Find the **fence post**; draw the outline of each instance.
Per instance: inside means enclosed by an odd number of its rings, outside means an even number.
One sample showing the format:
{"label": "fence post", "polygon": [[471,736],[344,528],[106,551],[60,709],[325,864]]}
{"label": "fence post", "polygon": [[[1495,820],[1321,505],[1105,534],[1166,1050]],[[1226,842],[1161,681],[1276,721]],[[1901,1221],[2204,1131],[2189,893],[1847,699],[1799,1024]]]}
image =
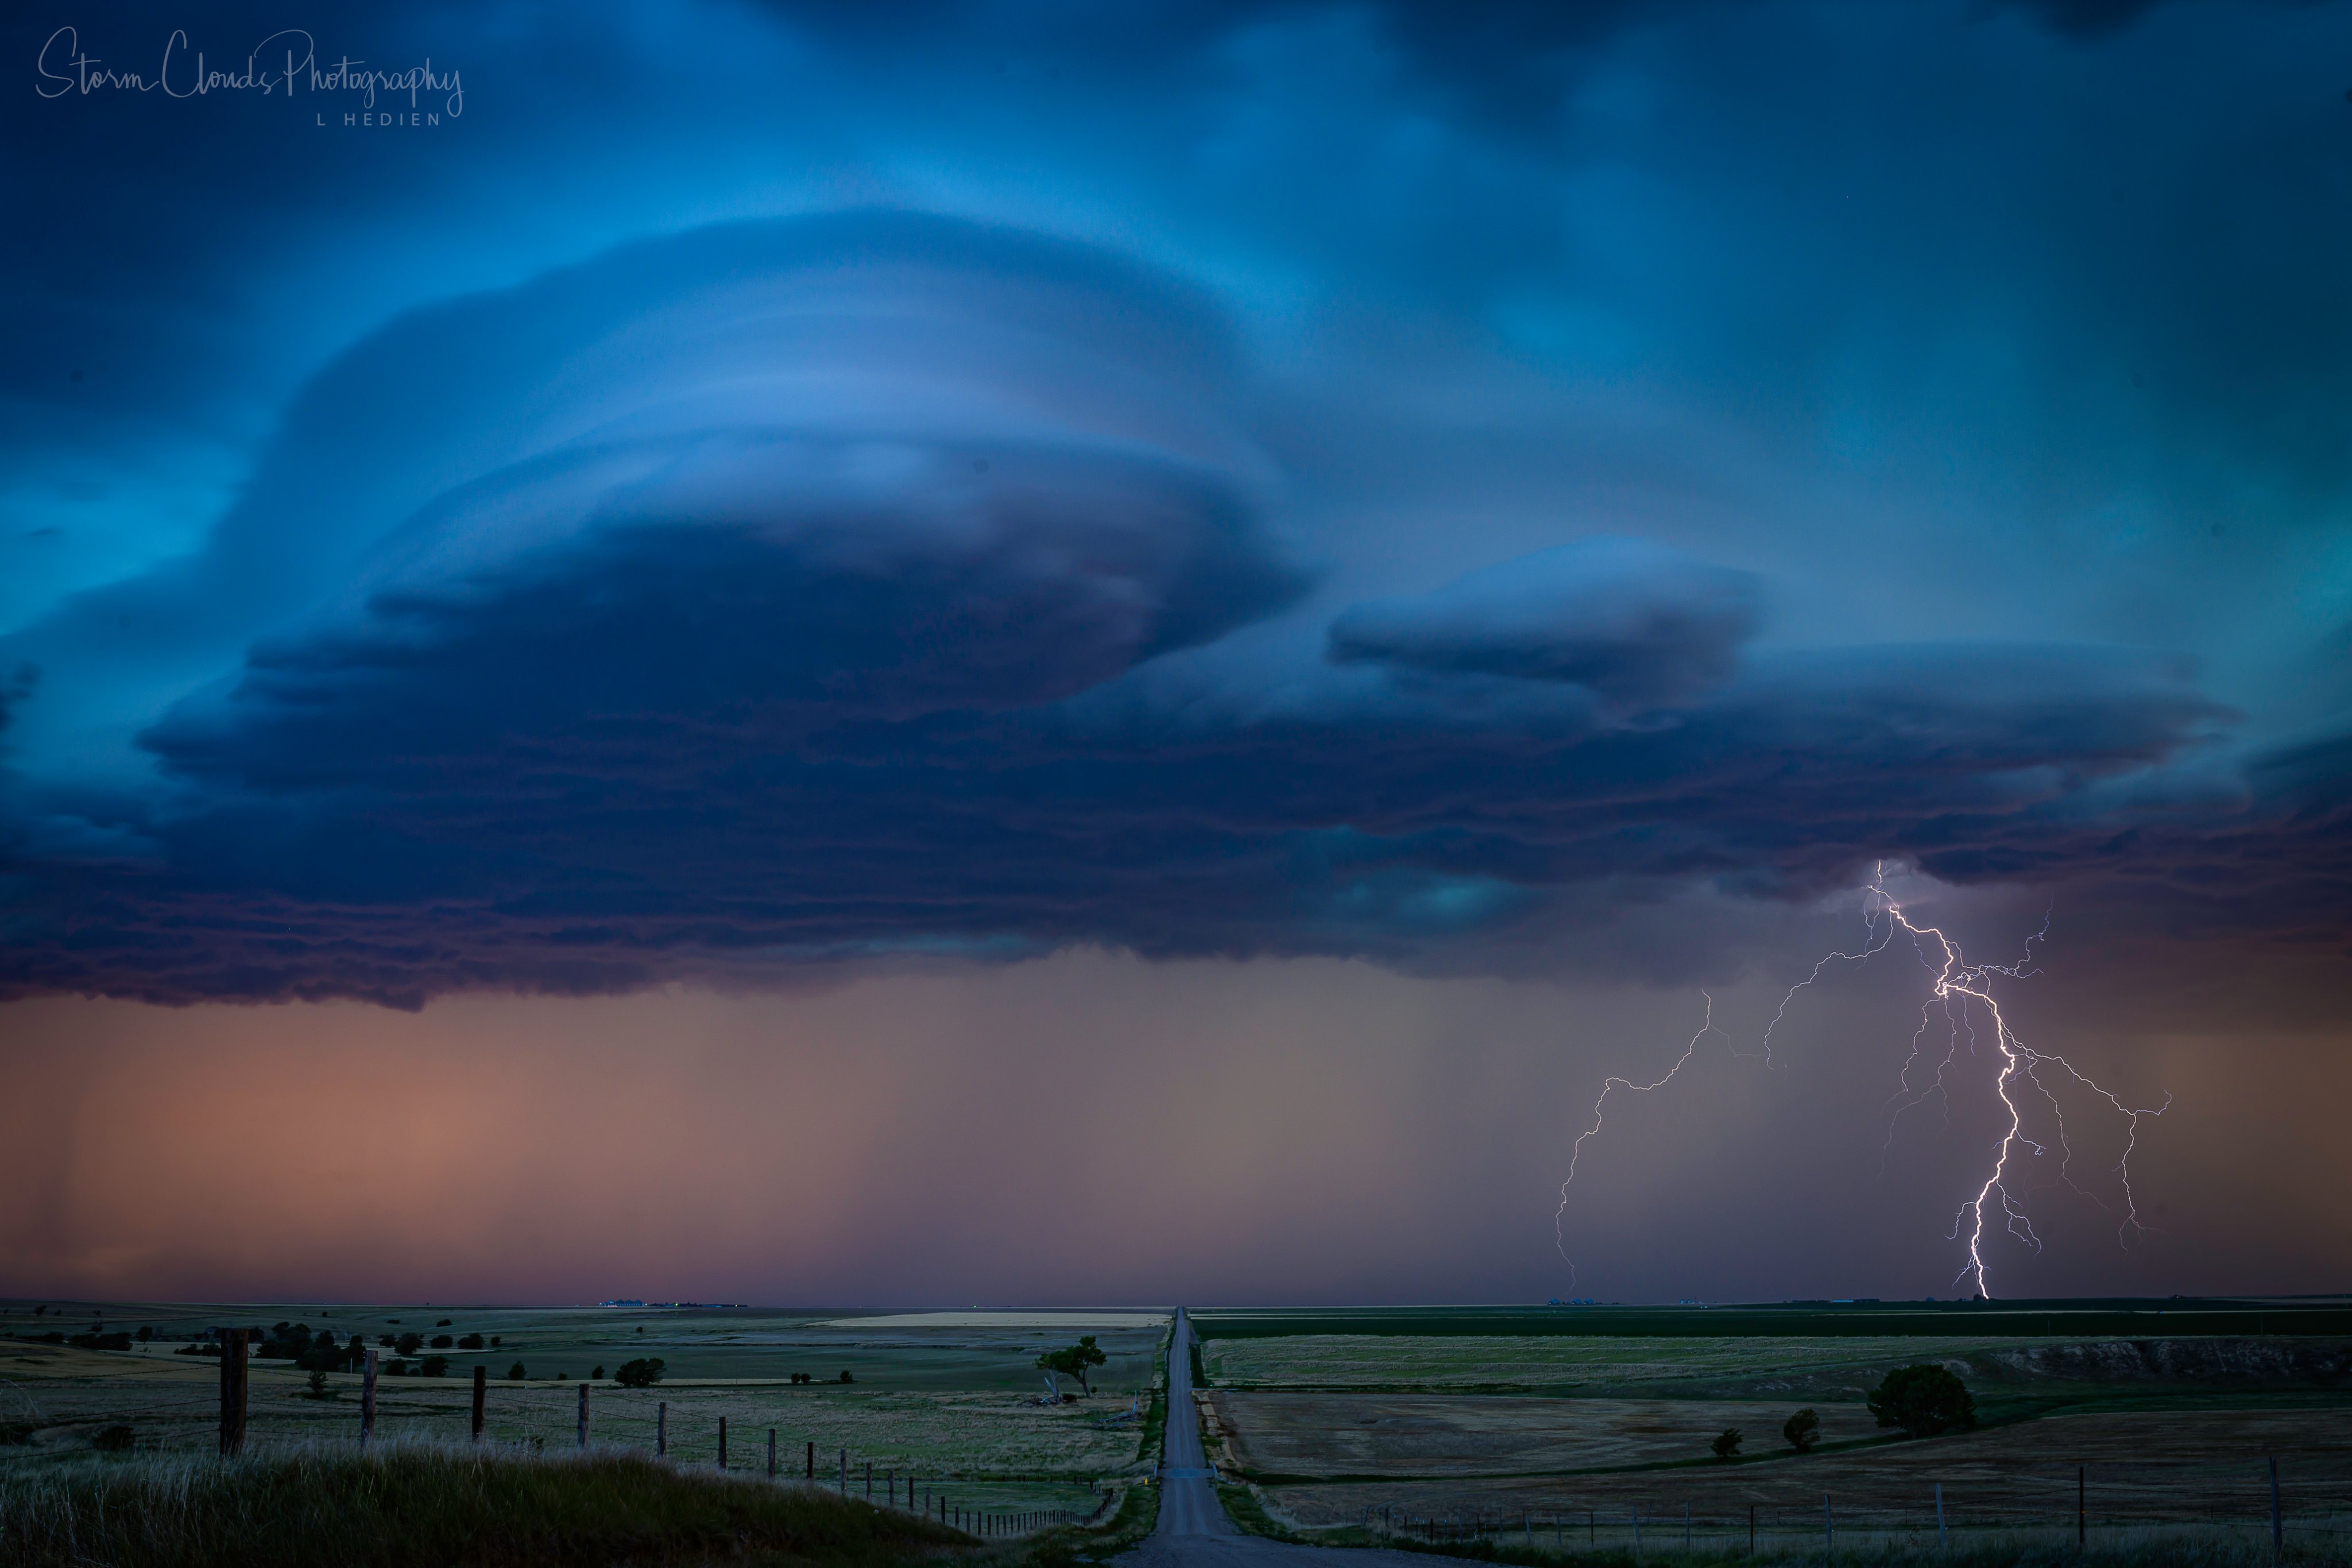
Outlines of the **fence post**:
{"label": "fence post", "polygon": [[841,1496],[846,1498],[846,1451],[844,1448],[839,1450],[838,1457],[839,1477],[838,1488]]}
{"label": "fence post", "polygon": [[590,1402],[590,1384],[584,1380],[578,1385],[577,1447],[583,1451],[588,1445],[589,1438]]}
{"label": "fence post", "polygon": [[719,1417],[718,1435],[718,1465],[723,1471],[727,1467],[727,1418],[722,1416]]}
{"label": "fence post", "polygon": [[371,1346],[365,1351],[362,1377],[361,1442],[363,1448],[370,1445],[373,1439],[376,1421],[379,1352]]}
{"label": "fence post", "polygon": [[2268,1461],[2274,1560],[2284,1562],[2283,1527],[2280,1500],[2277,1462],[2273,1455]]}
{"label": "fence post", "polygon": [[220,1370],[220,1408],[219,1451],[225,1457],[240,1453],[244,1445],[247,1409],[247,1364],[248,1330],[240,1328],[226,1331],[223,1343]]}
{"label": "fence post", "polygon": [[667,1401],[657,1403],[656,1440],[656,1457],[667,1457]]}
{"label": "fence post", "polygon": [[1948,1547],[1944,1505],[1941,1482],[1935,1482],[1935,1500],[1938,1534],[1939,1550]]}
{"label": "fence post", "polygon": [[812,1439],[807,1445],[806,1451],[806,1465],[805,1479],[813,1482],[814,1479],[814,1443]]}
{"label": "fence post", "polygon": [[478,1364],[473,1369],[470,1427],[470,1441],[479,1442],[483,1435],[486,1415],[487,1367]]}
{"label": "fence post", "polygon": [[873,1463],[869,1460],[865,1462],[864,1488],[865,1500],[870,1507]]}
{"label": "fence post", "polygon": [[770,1427],[768,1436],[767,1475],[770,1479],[774,1479],[778,1472],[777,1451],[777,1430]]}

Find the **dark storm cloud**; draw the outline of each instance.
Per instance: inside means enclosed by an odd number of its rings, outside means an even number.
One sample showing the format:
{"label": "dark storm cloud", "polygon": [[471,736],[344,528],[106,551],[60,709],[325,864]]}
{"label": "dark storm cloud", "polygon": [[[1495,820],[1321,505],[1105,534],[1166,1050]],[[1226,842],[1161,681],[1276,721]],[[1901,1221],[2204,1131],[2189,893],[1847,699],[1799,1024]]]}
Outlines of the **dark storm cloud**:
{"label": "dark storm cloud", "polygon": [[[907,956],[1010,956],[1087,942],[1171,954],[1365,953],[1401,966],[1514,968],[1627,897],[1806,897],[1887,856],[1949,879],[2075,881],[2146,903],[2152,922],[2341,946],[2348,769],[2340,719],[2233,751],[2235,700],[2156,649],[2291,638],[2241,613],[2341,526],[2344,224],[2295,202],[2332,159],[2300,97],[2257,122],[2200,102],[2179,113],[1971,118],[2017,48],[2107,107],[2179,75],[2158,20],[2037,6],[2063,37],[1979,6],[1948,32],[1882,8],[1275,7],[1120,12],[1081,28],[1053,9],[777,14],[728,40],[792,55],[812,103],[880,120],[859,157],[977,160],[1036,208],[1107,183],[1137,252],[1183,251],[1261,305],[1317,278],[1310,353],[1269,354],[1202,285],[1024,227],[879,213],[687,228],[474,293],[436,287],[308,376],[201,550],[66,599],[1,642],[0,756],[0,991],[99,990],[172,1000],[348,994],[406,1003],[468,985],[588,990]],[[24,209],[62,209],[110,162],[126,183],[75,242],[38,235],[9,256],[27,329],[5,358],[17,405],[113,451],[140,419],[271,402],[268,372],[212,390],[228,280],[301,227],[289,193],[357,192],[413,215],[459,172],[427,144],[309,142],[148,101],[75,106],[82,155],[13,171]],[[602,135],[626,142],[629,51],[549,26],[496,37],[391,6],[352,19],[387,54],[478,48],[470,149],[512,203]],[[738,143],[781,167],[823,137],[776,124],[770,79],[678,45],[643,68],[709,77],[658,100],[692,153],[627,190],[678,183]],[[1868,554],[1885,574],[1826,602],[1871,609],[1864,629],[1803,598]],[[1732,501],[1710,465],[1753,450],[1773,459]],[[2194,578],[2217,632],[2144,585]],[[1362,533],[1389,507],[1445,549]],[[341,300],[354,286],[313,262],[300,298]],[[1378,351],[1299,386],[1354,331]],[[1079,95],[1085,137],[1046,120],[1058,90]],[[679,208],[745,210],[719,180]],[[623,104],[614,131],[566,98]],[[1920,497],[1992,499],[1940,518]],[[1990,602],[1998,633],[1952,634]],[[1538,497],[1501,526],[1497,494]]]}
{"label": "dark storm cloud", "polygon": [[[1214,321],[1155,278],[1087,252],[940,221],[877,214],[695,233],[396,323],[320,374],[206,558],[87,600],[16,643],[64,650],[129,602],[200,639],[250,629],[240,672],[178,703],[140,737],[176,787],[132,805],[18,795],[10,983],[180,998],[348,993],[402,1002],[467,984],[582,989],[909,952],[1027,953],[1070,942],[1124,943],[1150,953],[1371,951],[1397,960],[1542,920],[1548,900],[1596,880],[1709,879],[1748,894],[1813,891],[1867,855],[2080,857],[2085,843],[2067,808],[2089,785],[2159,765],[2206,736],[2219,712],[2159,662],[2090,650],[1932,647],[1739,656],[1759,618],[1751,579],[1640,541],[1594,538],[1337,616],[1330,651],[1234,656],[1236,630],[1277,631],[1303,580],[1259,513],[1259,460],[1220,415],[1234,371]],[[396,390],[451,370],[469,395],[418,408]]]}
{"label": "dark storm cloud", "polygon": [[1446,673],[1491,674],[1576,684],[1622,703],[1656,703],[1692,694],[1723,680],[1759,622],[1758,596],[1751,576],[1691,560],[1648,541],[1596,537],[1466,576],[1427,595],[1353,605],[1330,628],[1330,655],[1342,662],[1376,662]]}

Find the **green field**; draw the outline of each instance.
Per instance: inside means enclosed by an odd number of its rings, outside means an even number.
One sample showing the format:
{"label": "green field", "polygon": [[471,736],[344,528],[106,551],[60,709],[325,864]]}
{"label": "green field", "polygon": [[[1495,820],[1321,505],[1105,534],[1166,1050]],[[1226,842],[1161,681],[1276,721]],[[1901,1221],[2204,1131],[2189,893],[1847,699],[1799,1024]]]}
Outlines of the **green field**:
{"label": "green field", "polygon": [[[486,1437],[500,1448],[552,1454],[576,1447],[580,1382],[602,1368],[590,1395],[591,1440],[599,1449],[652,1454],[665,1407],[669,1458],[680,1465],[717,1467],[719,1419],[727,1420],[730,1470],[765,1474],[770,1431],[775,1432],[780,1473],[816,1477],[838,1489],[845,1458],[853,1497],[865,1497],[870,1470],[876,1501],[918,1496],[977,1510],[1090,1511],[1109,1490],[1148,1471],[1160,1435],[1147,1429],[1167,1319],[1153,1313],[906,1314],[614,1308],[545,1310],[400,1306],[7,1302],[0,1321],[0,1476],[82,1460],[109,1427],[128,1427],[139,1453],[199,1455],[216,1443],[218,1359],[177,1353],[216,1325],[272,1327],[281,1321],[377,1338],[408,1333],[496,1338],[478,1351],[448,1347],[446,1376],[380,1375],[377,1435],[385,1441],[457,1442],[467,1437],[472,1367],[489,1368]],[[257,1359],[250,1366],[250,1442],[258,1453],[356,1442],[362,1378],[332,1372],[322,1397],[289,1362]],[[1048,1406],[1036,1356],[1093,1333],[1106,1354],[1091,1396]],[[637,1356],[665,1361],[664,1381],[651,1389],[620,1389],[609,1375]],[[120,1352],[47,1340],[144,1329],[155,1336]]]}
{"label": "green field", "polygon": [[[1633,1309],[1602,1307],[1195,1311],[1202,1401],[1213,1457],[1248,1490],[1240,1515],[1297,1539],[1367,1544],[1403,1535],[1429,1548],[1547,1555],[1630,1552],[1639,1517],[1650,1556],[1676,1551],[1686,1512],[1696,1552],[1736,1552],[1754,1518],[1760,1550],[1800,1552],[1822,1541],[1825,1508],[1861,1558],[1932,1549],[1938,1496],[1958,1550],[2041,1555],[2084,1539],[2159,1560],[2233,1560],[2268,1544],[2270,1463],[2281,1475],[2281,1526],[2298,1561],[2342,1561],[2352,1540],[2352,1343],[2340,1303],[2329,1302],[2084,1302]],[[1891,1369],[1921,1361],[1953,1370],[1976,1396],[1977,1428],[1915,1441],[1877,1427],[1864,1401]],[[1822,1442],[1801,1454],[1780,1433],[1798,1407],[1819,1413]],[[1743,1434],[1737,1458],[1716,1459],[1711,1442],[1728,1428]]]}

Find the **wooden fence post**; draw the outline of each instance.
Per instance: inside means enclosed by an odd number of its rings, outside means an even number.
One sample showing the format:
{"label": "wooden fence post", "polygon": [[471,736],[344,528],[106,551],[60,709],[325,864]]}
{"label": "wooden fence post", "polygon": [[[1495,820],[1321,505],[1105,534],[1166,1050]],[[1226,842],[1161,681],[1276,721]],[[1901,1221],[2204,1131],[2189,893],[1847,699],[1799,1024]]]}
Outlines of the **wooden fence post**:
{"label": "wooden fence post", "polygon": [[379,1371],[379,1352],[372,1347],[365,1351],[362,1377],[361,1442],[363,1448],[371,1444],[374,1434],[377,1408],[377,1382]]}
{"label": "wooden fence post", "polygon": [[473,1369],[470,1427],[470,1440],[476,1442],[481,1441],[485,1427],[487,1385],[487,1367],[478,1364]]}
{"label": "wooden fence post", "polygon": [[869,1460],[865,1462],[864,1487],[864,1500],[870,1507],[871,1501],[873,1463]]}
{"label": "wooden fence post", "polygon": [[719,1417],[718,1437],[718,1465],[722,1470],[728,1468],[727,1441],[727,1418],[723,1416]]}
{"label": "wooden fence post", "polygon": [[845,1498],[847,1494],[846,1486],[847,1472],[846,1468],[846,1451],[844,1448],[839,1450],[838,1459],[839,1472],[838,1489],[841,1496]]}
{"label": "wooden fence post", "polygon": [[588,1447],[590,1416],[589,1410],[590,1385],[585,1380],[578,1385],[577,1433],[577,1448],[583,1450]]}
{"label": "wooden fence post", "polygon": [[667,1401],[657,1403],[656,1440],[656,1457],[667,1457]]}
{"label": "wooden fence post", "polygon": [[248,1330],[240,1328],[226,1331],[223,1342],[220,1372],[220,1413],[219,1450],[224,1457],[240,1454],[244,1444],[247,1412]]}
{"label": "wooden fence post", "polygon": [[805,1479],[814,1482],[814,1443],[812,1439],[806,1444],[805,1469]]}
{"label": "wooden fence post", "polygon": [[2274,1456],[2268,1459],[2272,1529],[2273,1541],[2274,1561],[2284,1562],[2283,1525],[2280,1500],[2277,1462]]}
{"label": "wooden fence post", "polygon": [[767,1476],[772,1480],[776,1478],[778,1471],[777,1448],[777,1430],[770,1427],[768,1437]]}

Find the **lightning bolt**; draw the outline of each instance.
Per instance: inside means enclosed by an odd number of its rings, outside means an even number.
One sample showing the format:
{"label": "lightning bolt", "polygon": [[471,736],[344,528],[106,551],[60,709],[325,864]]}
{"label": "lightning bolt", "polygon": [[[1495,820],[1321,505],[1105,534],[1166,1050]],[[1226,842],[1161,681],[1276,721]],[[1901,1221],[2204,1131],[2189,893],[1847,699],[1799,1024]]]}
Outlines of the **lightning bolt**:
{"label": "lightning bolt", "polygon": [[1577,1137],[1572,1146],[1569,1170],[1559,1190],[1559,1203],[1555,1214],[1555,1242],[1570,1267],[1571,1288],[1576,1281],[1577,1266],[1565,1251],[1564,1218],[1579,1157],[1585,1143],[1601,1130],[1605,1104],[1612,1092],[1622,1088],[1630,1092],[1646,1093],[1665,1086],[1692,1059],[1701,1040],[1710,1032],[1721,1033],[1712,1024],[1712,994],[1702,992],[1706,1009],[1701,1029],[1690,1039],[1681,1055],[1664,1075],[1649,1083],[1639,1083],[1613,1075],[1607,1078],[1593,1107],[1592,1125]]}
{"label": "lightning bolt", "polygon": [[[1990,1050],[2000,1059],[1992,1085],[2007,1120],[1984,1183],[1958,1207],[1948,1239],[1958,1243],[1966,1229],[1966,1259],[1953,1281],[1971,1280],[1979,1296],[1991,1296],[1985,1251],[1988,1225],[1997,1209],[2001,1230],[2039,1252],[2043,1246],[2022,1200],[2031,1192],[2011,1171],[2022,1150],[2043,1158],[2051,1146],[2029,1133],[2022,1094],[2028,1084],[2045,1104],[2060,1155],[2057,1180],[2112,1213],[2113,1207],[2076,1182],[2063,1104],[2043,1074],[2059,1075],[2107,1104],[2124,1122],[2124,1149],[2112,1171],[2121,1189],[2123,1209],[2116,1230],[2119,1246],[2126,1247],[2150,1228],[2140,1219],[2130,1169],[2143,1118],[2159,1116],[2172,1104],[2169,1094],[2158,1107],[2132,1106],[2060,1054],[2029,1047],[2011,1030],[1992,988],[1997,977],[2015,980],[2035,976],[2033,946],[2049,939],[2048,915],[2014,963],[1970,963],[1957,942],[1941,927],[1917,923],[1885,888],[1883,862],[1863,893],[1864,938],[1854,950],[1825,954],[1783,997],[1762,1038],[1760,1056],[1772,1067],[1771,1039],[1799,993],[1815,985],[1834,964],[1863,965],[1906,935],[1929,977],[1929,991],[1899,1076],[1881,1164],[1905,1113],[1940,1099],[1949,1120],[1948,1077],[1958,1066],[1964,1040],[1970,1058],[1980,1056],[1979,1016],[1990,1025]],[[1601,1131],[1604,1107],[1612,1090],[1646,1092],[1664,1086],[1689,1062],[1701,1038],[1713,1030],[1711,995],[1706,1022],[1671,1070],[1652,1084],[1609,1077],[1594,1107],[1592,1125],[1577,1137],[1555,1218],[1555,1239],[1575,1281],[1576,1267],[1564,1247],[1564,1218],[1582,1145]],[[1938,1009],[1945,1019],[1945,1052],[1924,1087],[1912,1086]]]}

